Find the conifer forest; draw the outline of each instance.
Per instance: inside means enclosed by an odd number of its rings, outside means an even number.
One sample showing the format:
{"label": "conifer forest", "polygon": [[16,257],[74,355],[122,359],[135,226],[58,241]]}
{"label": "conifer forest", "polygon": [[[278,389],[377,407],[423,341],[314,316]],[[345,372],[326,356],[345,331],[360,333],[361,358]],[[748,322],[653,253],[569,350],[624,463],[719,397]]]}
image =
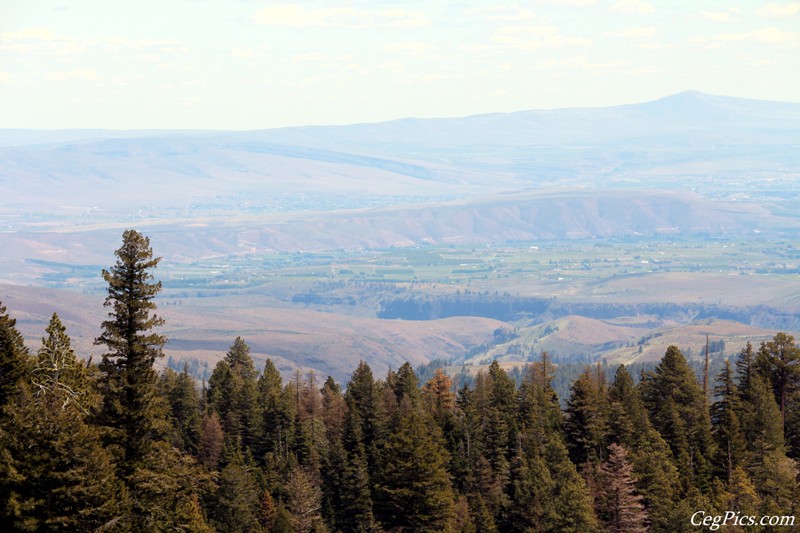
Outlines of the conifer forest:
{"label": "conifer forest", "polygon": [[[155,299],[161,288],[154,272],[158,262],[147,237],[128,229],[111,267],[104,271],[107,317],[95,342],[104,352],[100,360],[87,360],[71,346],[69,332],[54,313],[38,348],[27,347],[15,325],[14,310],[0,306],[0,523],[3,531],[365,532],[578,532],[800,531],[800,484],[800,348],[792,336],[781,332],[759,346],[749,345],[717,371],[696,375],[678,347],[670,346],[654,369],[635,373],[620,364],[610,380],[598,366],[587,365],[572,383],[567,398],[559,398],[552,384],[555,368],[546,351],[527,365],[520,384],[495,362],[468,383],[458,383],[440,369],[422,383],[409,363],[377,376],[364,361],[354,368],[347,384],[312,373],[283,376],[270,360],[258,371],[245,338],[236,337],[207,380],[199,383],[188,371],[158,370],[165,343]],[[710,519],[728,514],[733,518],[723,525]]]}

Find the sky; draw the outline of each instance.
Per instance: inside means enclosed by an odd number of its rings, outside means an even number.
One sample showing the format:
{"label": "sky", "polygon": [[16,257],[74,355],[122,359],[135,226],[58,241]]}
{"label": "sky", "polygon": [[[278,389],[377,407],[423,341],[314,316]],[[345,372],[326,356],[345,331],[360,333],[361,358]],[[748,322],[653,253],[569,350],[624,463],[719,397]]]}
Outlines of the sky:
{"label": "sky", "polygon": [[686,90],[765,100],[800,101],[800,1],[626,0],[451,1],[201,0],[138,0],[132,3],[103,0],[0,0],[0,128],[214,129],[243,130],[319,124],[347,124],[410,117],[451,117],[532,109],[605,106],[649,101]]}

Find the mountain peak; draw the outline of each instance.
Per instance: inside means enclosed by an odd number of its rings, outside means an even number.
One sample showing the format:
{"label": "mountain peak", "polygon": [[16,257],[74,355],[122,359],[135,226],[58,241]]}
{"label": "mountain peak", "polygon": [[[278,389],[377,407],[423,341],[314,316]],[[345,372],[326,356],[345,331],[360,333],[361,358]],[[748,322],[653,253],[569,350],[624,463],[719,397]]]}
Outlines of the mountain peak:
{"label": "mountain peak", "polygon": [[771,108],[793,108],[797,109],[800,105],[796,103],[766,100],[710,94],[696,90],[686,90],[638,105],[658,104],[685,105],[700,104],[721,106],[729,109],[736,108],[740,110],[750,109],[765,110]]}

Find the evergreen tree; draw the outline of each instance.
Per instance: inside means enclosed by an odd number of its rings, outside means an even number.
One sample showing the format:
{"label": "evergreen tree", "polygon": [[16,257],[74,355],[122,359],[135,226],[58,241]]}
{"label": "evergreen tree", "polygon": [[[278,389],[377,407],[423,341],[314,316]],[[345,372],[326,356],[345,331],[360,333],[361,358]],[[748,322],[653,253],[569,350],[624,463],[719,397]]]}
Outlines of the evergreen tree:
{"label": "evergreen tree", "polygon": [[367,469],[367,458],[364,446],[361,426],[357,412],[353,409],[347,409],[343,428],[340,435],[332,441],[323,468],[323,511],[331,528],[345,532],[371,532],[375,526],[372,511],[372,502],[369,475]]}
{"label": "evergreen tree", "polygon": [[517,432],[517,420],[518,408],[516,384],[500,366],[496,360],[490,365],[486,379],[486,386],[488,395],[483,412],[482,421],[483,425],[482,438],[485,455],[502,487],[508,483],[510,471],[510,462]]}
{"label": "evergreen tree", "polygon": [[758,377],[758,373],[755,364],[756,354],[753,349],[752,344],[748,342],[745,348],[741,350],[735,363],[736,369],[737,381],[738,401],[734,402],[735,411],[746,443],[752,434],[752,430],[757,423],[755,419],[755,406],[757,402],[754,397],[754,379]]}
{"label": "evergreen tree", "polygon": [[489,522],[485,515],[492,517],[491,521],[494,525],[494,515],[499,513],[506,497],[505,493],[508,471],[502,479],[498,476],[486,456],[488,452],[485,442],[484,432],[489,425],[491,413],[489,394],[489,379],[486,372],[480,371],[475,378],[473,390],[469,388],[466,384],[459,389],[457,399],[457,411],[460,415],[458,419],[456,445],[451,463],[454,476],[454,484],[460,490],[469,495],[471,509],[477,525]]}
{"label": "evergreen tree", "polygon": [[596,531],[596,522],[591,502],[591,496],[584,481],[570,460],[565,445],[559,435],[551,433],[543,435],[526,429],[520,433],[520,444],[512,465],[510,497],[510,507],[506,510],[504,531],[552,531],[582,533]]}
{"label": "evergreen tree", "polygon": [[680,350],[674,346],[670,346],[654,372],[643,379],[642,385],[642,394],[644,402],[650,414],[653,425],[670,445],[685,487],[694,486],[704,490],[710,481],[713,452],[713,444],[707,402],[699,383]]}
{"label": "evergreen tree", "polygon": [[544,433],[556,433],[560,435],[563,431],[564,419],[558,396],[553,388],[554,370],[547,352],[542,352],[539,361],[527,367],[525,376],[519,391],[518,400],[521,423],[529,428],[535,428]]}
{"label": "evergreen tree", "polygon": [[798,484],[798,475],[800,469],[795,461],[787,457],[781,448],[767,451],[759,465],[754,469],[753,479],[761,500],[760,514],[768,516],[773,515],[792,515],[796,513],[798,498],[800,498],[800,488]]}
{"label": "evergreen tree", "polygon": [[328,376],[320,392],[322,400],[322,417],[325,430],[326,438],[329,442],[333,442],[338,439],[341,439],[346,414],[348,409],[340,387],[331,376]]}
{"label": "evergreen tree", "polygon": [[246,465],[241,453],[237,448],[233,453],[228,462],[219,475],[219,485],[214,498],[214,523],[218,531],[232,533],[246,533],[259,530],[260,524],[259,519],[261,507],[260,491],[253,476],[251,467]]}
{"label": "evergreen tree", "polygon": [[[503,516],[504,530],[513,531],[535,532],[537,526],[541,525],[543,529],[552,527],[552,520],[555,514],[550,505],[549,494],[552,490],[554,483],[540,453],[525,453],[521,441],[512,463],[511,482],[509,487],[510,497]],[[527,437],[527,433],[523,431],[523,438]]]}
{"label": "evergreen tree", "polygon": [[632,377],[624,365],[620,365],[616,370],[614,380],[608,391],[608,431],[606,437],[606,444],[618,443],[632,449],[634,445],[651,428],[646,409],[634,384]]}
{"label": "evergreen tree", "polygon": [[394,394],[394,398],[391,402],[392,409],[387,405],[387,411],[392,414],[393,408],[398,406],[406,400],[416,407],[421,397],[421,392],[419,388],[419,383],[410,363],[406,362],[400,367],[396,373],[390,371],[386,381],[387,386]]}
{"label": "evergreen tree", "polygon": [[210,475],[201,468],[193,458],[164,441],[153,441],[141,463],[125,481],[129,487],[130,512],[122,521],[130,531],[174,531],[179,530],[190,531],[189,524],[193,524],[197,531],[208,531],[209,527],[198,504],[199,501],[207,499],[214,491],[215,485]]}
{"label": "evergreen tree", "polygon": [[496,533],[498,531],[496,523],[492,514],[482,498],[481,494],[475,494],[468,497],[469,509],[476,532]]}
{"label": "evergreen tree", "polygon": [[785,428],[784,435],[787,448],[787,455],[797,461],[800,461],[800,387],[791,393],[787,401],[788,408],[786,413]]}
{"label": "evergreen tree", "polygon": [[177,373],[170,369],[166,369],[162,374],[159,383],[160,392],[164,401],[168,407],[171,430],[170,439],[173,444],[180,449],[194,455],[198,452],[202,420],[200,408],[200,396],[192,378],[188,373],[188,366],[184,365],[182,373]]}
{"label": "evergreen tree", "polygon": [[[715,507],[746,516],[758,516],[761,501],[751,480],[743,467],[739,466],[734,469],[728,482],[721,486],[714,487],[713,494],[715,498]],[[738,533],[744,533],[748,531],[762,531],[759,526],[744,528],[729,526],[731,531]]]}
{"label": "evergreen tree", "polygon": [[796,462],[786,456],[780,412],[773,389],[770,385],[769,379],[758,372],[752,373],[749,393],[753,416],[744,428],[745,440],[747,448],[747,471],[755,486],[761,501],[760,513],[766,515],[792,514],[794,505],[800,495],[797,482],[798,468]]}
{"label": "evergreen tree", "polygon": [[446,468],[448,457],[442,441],[441,432],[431,417],[404,395],[392,422],[390,431],[383,446],[382,460],[375,485],[376,516],[386,529],[400,528],[412,531],[441,531],[449,527],[453,518],[454,506],[454,495]]}
{"label": "evergreen tree", "polygon": [[304,433],[308,439],[309,457],[308,464],[315,469],[319,469],[320,459],[326,453],[328,445],[322,402],[322,395],[317,383],[316,374],[311,370],[301,384],[300,397],[300,418]]}
{"label": "evergreen tree", "polygon": [[110,454],[102,447],[99,431],[87,423],[88,414],[99,403],[88,370],[76,357],[64,327],[57,315],[53,315],[32,371],[18,381],[16,391],[2,408],[0,431],[0,502],[0,521],[16,530],[68,531],[96,529],[122,516],[125,504],[123,487],[115,475]]}
{"label": "evergreen tree", "polygon": [[[456,531],[462,533],[476,533],[479,531],[472,517],[468,500],[464,495],[459,495],[455,504],[454,519],[451,526],[451,531]],[[480,531],[487,531],[486,528]]]}
{"label": "evergreen tree", "polygon": [[216,530],[207,521],[198,496],[194,493],[182,505],[179,510],[179,515],[182,519],[176,527],[181,531],[203,533],[216,533]]}
{"label": "evergreen tree", "polygon": [[309,417],[304,405],[304,390],[307,388],[301,378],[300,370],[296,368],[295,377],[291,383],[291,391],[294,396],[294,409],[293,407],[294,418],[292,429],[293,429],[290,441],[290,451],[301,467],[306,467],[310,470],[317,470],[319,466],[319,457],[313,441],[314,433],[313,421],[308,419]]}
{"label": "evergreen tree", "polygon": [[50,390],[36,396],[24,385],[3,409],[7,422],[0,430],[0,491],[3,497],[0,507],[0,522],[18,531],[34,531],[45,530],[62,531],[93,530],[123,515],[125,507],[124,491],[114,472],[111,456],[102,446],[98,431],[84,421],[85,415],[74,403],[67,402],[63,392]]}
{"label": "evergreen tree", "polygon": [[367,457],[357,413],[353,410],[348,410],[346,417],[342,444],[345,450],[345,462],[342,466],[342,488],[340,514],[339,521],[344,532],[363,532],[372,531],[375,526],[372,511],[373,504],[371,495],[370,482],[367,467]]}
{"label": "evergreen tree", "polygon": [[783,333],[779,333],[774,336],[773,340],[762,344],[756,359],[756,364],[762,374],[770,380],[781,415],[782,425],[785,432],[787,415],[787,408],[791,409],[791,403],[792,393],[800,387],[800,348],[795,344],[793,336]]}
{"label": "evergreen tree", "polygon": [[252,448],[257,447],[260,423],[257,396],[257,383],[258,375],[250,354],[250,348],[241,337],[237,337],[224,358],[215,367],[209,380],[208,402],[211,408],[218,413],[226,438],[226,442],[230,447],[237,443],[242,446]]}
{"label": "evergreen tree", "polygon": [[686,519],[678,505],[683,495],[679,473],[673,461],[670,447],[656,430],[648,426],[646,430],[636,438],[635,444],[631,449],[630,458],[633,468],[633,474],[638,491],[644,498],[644,503],[650,519],[650,525],[652,533],[674,533],[675,523]]}
{"label": "evergreen tree", "polygon": [[769,452],[777,450],[783,453],[784,447],[784,437],[779,409],[767,378],[758,373],[754,373],[751,377],[748,394],[750,410],[752,415],[748,417],[742,427],[748,454],[748,464],[753,470],[763,463],[765,457]]}
{"label": "evergreen tree", "polygon": [[566,412],[567,416],[564,425],[566,440],[572,462],[579,466],[587,463],[598,463],[605,457],[604,444],[608,426],[607,415],[607,394],[602,376],[599,372],[586,368],[571,387],[571,395],[567,402]]}
{"label": "evergreen tree", "polygon": [[280,505],[277,510],[272,532],[275,533],[296,533],[292,523],[292,516],[284,505]]}
{"label": "evergreen tree", "polygon": [[717,452],[714,461],[718,472],[730,483],[735,468],[743,463],[745,452],[745,444],[737,413],[738,409],[739,393],[734,380],[733,373],[729,361],[725,361],[723,369],[717,378],[717,385],[714,390],[715,395],[718,399],[711,407],[711,420]]}
{"label": "evergreen tree", "polygon": [[547,355],[543,354],[541,360],[530,368],[521,388],[519,401],[522,411],[522,428],[518,435],[515,455],[512,465],[510,489],[510,507],[506,510],[504,522],[508,530],[535,531],[591,532],[596,530],[596,522],[587,485],[569,458],[562,434],[562,418],[557,396],[552,387],[553,377]]}
{"label": "evergreen tree", "polygon": [[347,387],[345,398],[349,409],[354,411],[360,421],[370,476],[375,472],[378,461],[378,441],[383,435],[383,414],[379,400],[380,396],[380,386],[376,381],[368,364],[361,360],[358,366],[352,375]]}
{"label": "evergreen tree", "polygon": [[283,385],[281,375],[271,360],[267,359],[264,369],[257,382],[257,404],[260,411],[260,423],[259,432],[262,436],[261,441],[256,447],[255,451],[259,460],[268,454],[285,459],[289,451],[289,438],[294,417],[283,393]]}
{"label": "evergreen tree", "polygon": [[[346,454],[340,437],[332,442],[322,463],[321,470],[321,484],[322,488],[321,505],[321,513],[326,523],[335,531],[340,530],[345,531],[341,521],[348,519],[342,501],[345,495],[344,484],[344,469],[347,464]],[[370,503],[370,514],[371,512],[371,501]]]}
{"label": "evergreen tree", "polygon": [[102,333],[94,343],[107,345],[108,350],[103,356],[99,367],[102,373],[103,408],[100,417],[101,423],[110,429],[111,442],[121,449],[120,466],[124,476],[129,476],[147,454],[151,442],[156,418],[157,376],[152,367],[156,359],[163,356],[162,348],[167,339],[151,331],[162,324],[164,320],[152,313],[157,308],[154,299],[161,289],[161,282],[153,283],[150,270],[156,267],[161,258],[153,258],[148,238],[133,230],[125,230],[122,245],[115,253],[117,261],[111,269],[102,271],[103,278],[108,284],[108,294],[104,305],[110,309],[109,318],[102,323]]}
{"label": "evergreen tree", "polygon": [[16,319],[11,318],[6,312],[6,308],[0,302],[0,406],[1,408],[16,391],[17,385],[30,369],[30,357],[21,335],[16,328]]}
{"label": "evergreen tree", "polygon": [[472,389],[466,383],[459,389],[456,400],[458,412],[462,415],[459,420],[459,441],[457,450],[459,454],[458,463],[467,478],[471,475],[469,470],[481,456],[486,462],[484,439],[484,431],[487,426],[487,418],[489,414],[489,404],[488,381],[486,372],[481,370],[475,377]]}
{"label": "evergreen tree", "polygon": [[507,496],[506,491],[508,487],[502,484],[503,480],[494,472],[491,465],[483,455],[479,455],[474,460],[467,485],[468,492],[480,496],[489,510],[495,515],[499,515],[501,508],[507,504]]}
{"label": "evergreen tree", "polygon": [[754,366],[756,355],[750,342],[748,342],[745,348],[741,350],[736,362],[737,384],[740,394],[745,402],[748,400],[747,393],[750,389],[750,378],[752,373],[755,369]]}

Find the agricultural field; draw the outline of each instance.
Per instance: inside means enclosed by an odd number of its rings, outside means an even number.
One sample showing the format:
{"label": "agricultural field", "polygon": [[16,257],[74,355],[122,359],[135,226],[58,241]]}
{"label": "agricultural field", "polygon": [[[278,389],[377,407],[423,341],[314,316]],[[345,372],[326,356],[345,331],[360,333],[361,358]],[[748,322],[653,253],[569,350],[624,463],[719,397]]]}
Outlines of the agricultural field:
{"label": "agricultural field", "polygon": [[[250,340],[257,362],[271,356],[287,374],[297,366],[336,374],[365,358],[381,368],[396,367],[407,359],[419,364],[438,358],[458,365],[484,365],[495,359],[508,364],[525,363],[547,350],[557,362],[634,362],[656,361],[671,342],[699,358],[707,335],[724,345],[721,355],[731,355],[750,341],[757,344],[779,330],[800,331],[800,242],[787,241],[671,239],[622,239],[601,241],[522,242],[497,245],[429,246],[361,251],[298,252],[240,254],[182,263],[164,260],[155,272],[164,287],[157,304],[167,320],[168,353],[177,367],[182,360],[213,366],[237,335]],[[36,285],[65,291],[62,300],[83,299],[77,306],[95,311],[74,321],[76,342],[91,354],[93,331],[102,319],[102,266],[38,262],[42,273]],[[42,303],[20,316],[23,330],[36,340],[50,310]],[[30,308],[37,299],[24,290],[11,291],[10,303]]]}
{"label": "agricultural field", "polygon": [[[399,290],[443,294],[461,291],[506,293],[517,296],[552,297],[573,301],[656,302],[711,301],[735,306],[755,304],[751,292],[757,290],[761,303],[793,309],[799,307],[797,282],[800,278],[800,242],[668,241],[636,241],[524,243],[478,246],[437,246],[357,252],[287,253],[241,255],[184,264],[166,263],[159,269],[165,288],[164,297],[212,297],[220,291],[246,291],[269,294],[276,298],[325,309],[352,305],[353,301],[366,303],[370,294],[393,294]],[[93,281],[88,277],[85,281],[88,287]]]}

